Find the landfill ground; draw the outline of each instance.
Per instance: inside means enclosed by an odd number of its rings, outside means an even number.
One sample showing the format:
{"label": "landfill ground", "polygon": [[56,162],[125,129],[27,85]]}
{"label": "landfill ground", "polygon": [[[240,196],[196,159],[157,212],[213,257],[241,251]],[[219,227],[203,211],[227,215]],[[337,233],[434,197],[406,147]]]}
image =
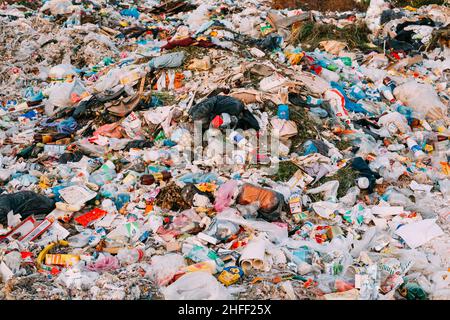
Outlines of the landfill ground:
{"label": "landfill ground", "polygon": [[448,0],[288,0],[284,1],[228,0],[161,0],[121,1],[93,0],[0,0],[0,300],[179,300],[183,299],[358,300],[450,300],[450,84],[450,10]]}

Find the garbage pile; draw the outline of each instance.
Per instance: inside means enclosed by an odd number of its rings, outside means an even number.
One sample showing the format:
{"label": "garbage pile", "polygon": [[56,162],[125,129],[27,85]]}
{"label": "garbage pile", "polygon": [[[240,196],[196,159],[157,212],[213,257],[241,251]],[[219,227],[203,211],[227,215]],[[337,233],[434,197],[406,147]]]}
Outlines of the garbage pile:
{"label": "garbage pile", "polygon": [[450,51],[448,41],[450,14],[449,6],[433,4],[416,8],[378,0],[358,4],[357,10],[340,12],[323,2],[319,11],[300,8],[302,1],[227,0],[223,2],[192,0],[105,1],[101,0],[51,0],[43,1],[4,1],[0,8],[0,193],[0,299],[311,299],[418,300],[450,298],[450,136],[449,101]]}

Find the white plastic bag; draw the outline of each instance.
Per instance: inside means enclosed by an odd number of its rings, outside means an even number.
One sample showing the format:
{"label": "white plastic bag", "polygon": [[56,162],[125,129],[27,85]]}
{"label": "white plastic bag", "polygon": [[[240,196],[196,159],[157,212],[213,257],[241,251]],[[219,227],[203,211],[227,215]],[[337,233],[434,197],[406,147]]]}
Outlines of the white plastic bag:
{"label": "white plastic bag", "polygon": [[48,94],[49,98],[48,99],[49,105],[46,105],[45,111],[48,116],[52,116],[56,111],[54,107],[64,107],[71,106],[75,104],[71,98],[74,93],[79,97],[86,94],[86,89],[83,84],[79,79],[75,79],[74,81],[70,82],[65,82],[54,86],[49,89]]}
{"label": "white plastic bag", "polygon": [[413,109],[422,119],[425,118],[432,120],[438,120],[447,116],[447,107],[442,102],[433,87],[429,84],[422,84],[413,80],[396,87],[393,92],[395,97],[407,106]]}
{"label": "white plastic bag", "polygon": [[75,76],[76,74],[75,68],[73,65],[69,64],[60,64],[51,68],[48,74],[48,76],[52,79],[64,79],[68,76]]}
{"label": "white plastic bag", "polygon": [[199,271],[185,274],[168,287],[162,289],[162,291],[166,300],[228,300],[232,298],[225,287],[217,281],[209,272]]}
{"label": "white plastic bag", "polygon": [[183,256],[179,254],[172,253],[161,256],[153,256],[151,260],[151,268],[148,274],[154,279],[155,279],[158,286],[163,286],[167,285],[174,276],[182,267],[186,266]]}

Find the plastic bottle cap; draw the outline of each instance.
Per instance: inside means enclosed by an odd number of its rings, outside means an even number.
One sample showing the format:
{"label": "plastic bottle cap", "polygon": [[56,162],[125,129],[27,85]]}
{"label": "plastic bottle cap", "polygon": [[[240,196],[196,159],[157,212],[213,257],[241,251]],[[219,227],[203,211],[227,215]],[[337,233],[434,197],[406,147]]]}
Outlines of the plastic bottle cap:
{"label": "plastic bottle cap", "polygon": [[211,122],[212,126],[215,128],[219,128],[223,123],[223,118],[222,120],[221,116],[217,115]]}

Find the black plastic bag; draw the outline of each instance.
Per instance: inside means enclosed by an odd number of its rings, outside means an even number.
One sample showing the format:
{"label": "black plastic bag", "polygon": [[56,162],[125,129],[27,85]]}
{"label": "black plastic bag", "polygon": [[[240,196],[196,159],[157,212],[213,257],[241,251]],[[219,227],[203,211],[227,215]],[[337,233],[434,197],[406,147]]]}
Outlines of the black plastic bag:
{"label": "black plastic bag", "polygon": [[0,195],[0,224],[7,225],[7,216],[10,211],[13,211],[14,214],[20,214],[24,218],[36,214],[48,214],[55,208],[55,204],[53,200],[43,195],[38,194],[32,191],[22,191],[12,194],[4,194]]}
{"label": "black plastic bag", "polygon": [[223,113],[227,113],[235,116],[239,119],[237,123],[237,128],[245,130],[252,128],[256,130],[260,129],[257,119],[253,115],[252,113],[245,109],[244,104],[239,100],[233,97],[228,96],[218,95],[209,98],[191,107],[189,114],[194,121],[201,121],[204,128],[207,128],[214,117]]}

